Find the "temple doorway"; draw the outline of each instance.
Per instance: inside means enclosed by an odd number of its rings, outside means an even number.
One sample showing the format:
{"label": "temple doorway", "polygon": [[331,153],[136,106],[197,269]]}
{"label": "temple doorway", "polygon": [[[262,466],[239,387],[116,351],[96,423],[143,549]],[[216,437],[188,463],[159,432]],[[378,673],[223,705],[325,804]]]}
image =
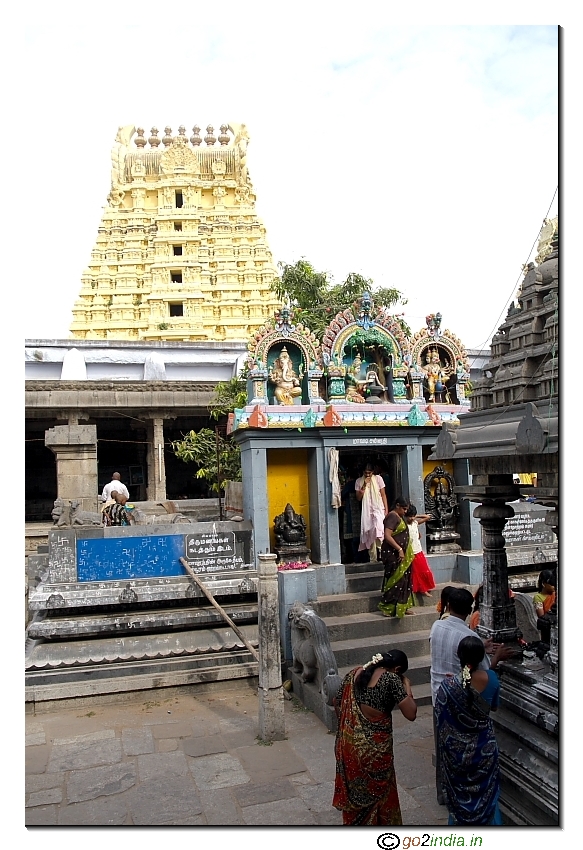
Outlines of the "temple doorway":
{"label": "temple doorway", "polygon": [[366,464],[371,463],[379,475],[383,478],[389,510],[392,506],[395,498],[403,494],[402,486],[401,447],[395,450],[385,449],[357,448],[352,447],[339,450],[339,476],[342,495],[342,504],[338,511],[338,531],[340,542],[341,558],[343,563],[360,563],[369,561],[368,551],[358,551],[360,539],[360,521],[361,517],[360,504],[355,494],[354,484],[357,478],[362,475]]}

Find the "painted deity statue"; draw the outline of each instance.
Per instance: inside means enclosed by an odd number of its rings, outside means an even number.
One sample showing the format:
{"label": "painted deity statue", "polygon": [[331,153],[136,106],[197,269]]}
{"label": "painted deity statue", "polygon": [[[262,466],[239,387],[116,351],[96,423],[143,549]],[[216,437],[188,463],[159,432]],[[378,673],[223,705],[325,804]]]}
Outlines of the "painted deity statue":
{"label": "painted deity statue", "polygon": [[362,377],[362,360],[359,353],[357,353],[348,371],[346,383],[346,401],[358,403],[365,403],[365,398],[363,392],[366,382]]}
{"label": "painted deity statue", "polygon": [[435,393],[441,393],[446,391],[446,383],[449,377],[449,369],[441,364],[438,351],[434,349],[427,351],[425,364],[422,368],[426,376],[427,386],[429,393],[429,402],[435,402]]}
{"label": "painted deity statue", "polygon": [[279,404],[286,405],[293,405],[296,397],[301,396],[302,392],[300,379],[293,368],[293,364],[285,346],[281,350],[278,358],[275,361],[269,374],[269,379],[275,386],[274,394]]}

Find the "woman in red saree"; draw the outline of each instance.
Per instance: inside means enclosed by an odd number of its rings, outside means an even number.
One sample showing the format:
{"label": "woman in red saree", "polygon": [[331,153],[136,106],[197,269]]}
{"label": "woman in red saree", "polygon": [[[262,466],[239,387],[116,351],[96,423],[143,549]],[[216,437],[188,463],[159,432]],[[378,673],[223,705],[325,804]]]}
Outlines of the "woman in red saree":
{"label": "woman in red saree", "polygon": [[347,674],[334,700],[338,723],[335,747],[336,763],[336,774],[333,806],[343,812],[343,825],[368,826],[399,826],[402,822],[394,767],[391,713],[396,704],[408,720],[415,721],[417,709],[411,690],[410,682],[404,674],[408,668],[408,657],[398,649],[388,653],[375,655],[371,661]]}

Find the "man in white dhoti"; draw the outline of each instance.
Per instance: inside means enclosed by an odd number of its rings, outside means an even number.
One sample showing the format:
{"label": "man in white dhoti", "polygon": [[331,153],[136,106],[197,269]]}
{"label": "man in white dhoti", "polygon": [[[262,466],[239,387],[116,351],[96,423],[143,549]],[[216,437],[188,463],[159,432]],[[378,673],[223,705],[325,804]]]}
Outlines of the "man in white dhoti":
{"label": "man in white dhoti", "polygon": [[364,471],[364,475],[357,479],[355,486],[356,498],[362,502],[361,523],[361,530],[359,552],[368,549],[370,562],[381,560],[379,552],[384,534],[384,520],[389,511],[383,478],[379,475],[375,475],[372,464],[367,464]]}

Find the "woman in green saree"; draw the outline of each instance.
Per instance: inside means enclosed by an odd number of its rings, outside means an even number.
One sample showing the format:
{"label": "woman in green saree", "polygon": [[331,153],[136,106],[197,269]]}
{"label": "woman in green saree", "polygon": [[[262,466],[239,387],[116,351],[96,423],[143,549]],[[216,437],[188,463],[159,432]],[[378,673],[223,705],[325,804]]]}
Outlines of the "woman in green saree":
{"label": "woman in green saree", "polygon": [[386,616],[396,616],[400,618],[409,613],[413,613],[410,609],[414,604],[412,590],[411,565],[414,557],[409,532],[409,528],[404,518],[409,503],[404,498],[397,498],[393,509],[386,517],[384,521],[384,538],[381,551],[381,558],[384,565],[384,574],[381,601],[378,606],[379,610]]}

